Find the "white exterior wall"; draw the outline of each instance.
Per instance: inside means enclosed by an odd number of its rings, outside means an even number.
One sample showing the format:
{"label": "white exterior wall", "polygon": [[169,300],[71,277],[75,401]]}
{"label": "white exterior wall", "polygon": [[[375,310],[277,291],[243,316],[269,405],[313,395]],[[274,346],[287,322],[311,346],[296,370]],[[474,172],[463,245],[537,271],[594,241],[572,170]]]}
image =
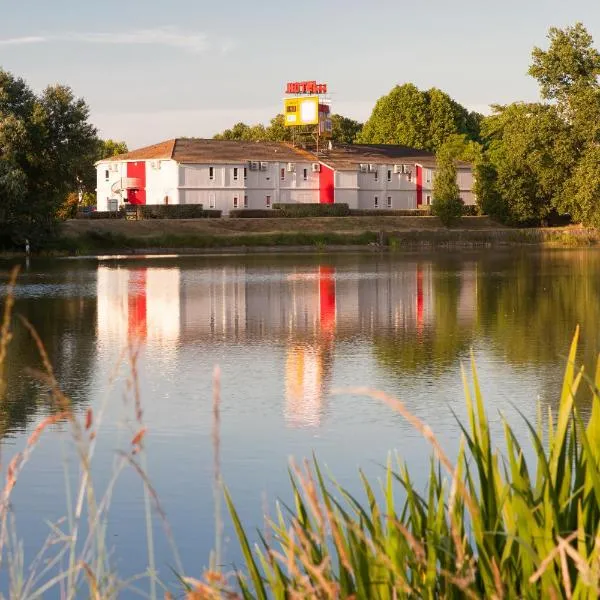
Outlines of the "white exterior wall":
{"label": "white exterior wall", "polygon": [[[465,205],[476,205],[476,197],[473,191],[473,174],[472,169],[466,168],[457,169],[457,182],[460,192],[460,196]],[[423,205],[426,206],[433,200],[433,184],[435,177],[435,169],[423,167]]]}
{"label": "white exterior wall", "polygon": [[168,197],[168,205],[180,203],[178,180],[178,165],[176,161],[172,160],[151,160],[146,162],[146,204],[165,204],[165,197]]}
{"label": "white exterior wall", "polygon": [[[358,172],[358,209],[388,209],[392,210],[416,208],[416,184],[414,174],[414,165],[409,165],[413,172],[409,181],[409,174],[394,173],[394,164],[387,165],[377,165],[377,176],[372,172]],[[376,196],[379,204],[375,206]],[[391,197],[391,206],[387,201]]]}
{"label": "white exterior wall", "polygon": [[476,205],[476,197],[473,188],[474,182],[473,171],[470,169],[459,169],[457,175],[457,180],[460,191],[460,196],[465,204],[466,205]]}
{"label": "white exterior wall", "polygon": [[[267,197],[270,197],[270,205],[281,202],[319,202],[319,172],[312,172],[311,163],[295,163],[296,172],[288,172],[287,163],[267,162],[267,170],[250,170],[246,162],[227,164],[180,164],[179,169],[179,186],[180,200],[182,204],[202,203],[205,208],[214,208],[222,211],[225,216],[234,208],[234,199],[238,197],[238,208],[244,208],[244,197],[247,196],[247,208],[256,209],[267,209]],[[238,168],[238,178],[234,179],[234,168]],[[210,168],[213,168],[213,179],[210,178]],[[281,169],[284,169],[284,179],[281,178]],[[306,181],[303,177],[306,168]],[[244,178],[244,169],[246,169],[246,178]]]}
{"label": "white exterior wall", "polygon": [[350,209],[356,209],[359,207],[358,200],[358,172],[354,171],[334,171],[334,203],[347,203]]}
{"label": "white exterior wall", "polygon": [[[120,181],[122,177],[126,177],[126,162],[105,161],[98,164],[96,168],[97,172],[97,183],[96,187],[97,201],[97,211],[108,211],[108,199],[119,197],[112,192],[112,185]],[[105,176],[108,170],[108,178]]]}

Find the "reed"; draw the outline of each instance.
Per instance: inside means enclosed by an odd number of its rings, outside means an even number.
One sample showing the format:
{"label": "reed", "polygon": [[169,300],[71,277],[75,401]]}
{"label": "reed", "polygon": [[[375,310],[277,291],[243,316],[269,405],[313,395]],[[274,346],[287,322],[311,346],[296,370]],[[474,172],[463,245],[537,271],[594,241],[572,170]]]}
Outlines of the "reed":
{"label": "reed", "polygon": [[[278,505],[276,517],[258,535],[259,544],[252,546],[229,493],[224,492],[246,567],[235,574],[236,581],[227,590],[213,572],[195,591],[204,597],[279,598],[372,598],[386,600],[396,598],[597,598],[600,590],[600,363],[591,378],[576,363],[578,330],[571,345],[557,411],[533,424],[523,417],[530,433],[531,447],[529,455],[508,422],[503,423],[504,439],[498,448],[492,438],[474,362],[470,365],[470,381],[463,372],[468,422],[458,424],[463,433],[460,449],[453,462],[444,452],[430,428],[408,412],[403,403],[382,393],[363,389],[344,391],[372,396],[402,415],[431,444],[432,456],[426,490],[418,493],[406,464],[389,461],[379,495],[364,475],[359,473],[367,500],[364,504],[323,474],[316,459],[290,469],[294,506]],[[590,394],[593,407],[588,422],[584,423],[573,400],[578,391]]]}

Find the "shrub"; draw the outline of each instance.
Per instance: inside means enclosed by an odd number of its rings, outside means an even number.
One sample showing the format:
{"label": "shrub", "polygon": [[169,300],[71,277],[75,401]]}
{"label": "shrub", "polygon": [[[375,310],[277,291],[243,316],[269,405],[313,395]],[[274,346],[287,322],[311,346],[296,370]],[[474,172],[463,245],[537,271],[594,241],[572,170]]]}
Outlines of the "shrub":
{"label": "shrub", "polygon": [[462,214],[464,204],[460,197],[460,191],[457,182],[457,171],[454,161],[451,156],[442,153],[437,156],[437,170],[433,186],[433,195],[432,214],[439,217],[443,224],[448,227],[452,225]]}
{"label": "shrub", "polygon": [[462,216],[479,216],[479,209],[477,205],[463,205],[462,208]]}
{"label": "shrub", "polygon": [[190,204],[188,205],[126,205],[125,211],[128,219],[148,220],[149,219],[185,219],[208,218],[220,218],[223,211],[211,209],[204,209],[202,204]]}
{"label": "shrub", "polygon": [[76,219],[109,219],[107,218],[119,219],[124,218],[125,214],[124,211],[79,211],[76,215]]}
{"label": "shrub", "polygon": [[390,216],[409,216],[413,217],[426,216],[431,216],[431,211],[427,208],[423,209],[397,209],[393,210],[383,209],[350,209],[350,216],[383,216],[381,217]]}
{"label": "shrub", "polygon": [[331,204],[309,203],[275,203],[272,208],[277,212],[272,216],[277,217],[297,218],[308,217],[348,216],[351,212],[347,203]]}
{"label": "shrub", "polygon": [[271,218],[281,216],[270,209],[237,209],[229,211],[229,218]]}

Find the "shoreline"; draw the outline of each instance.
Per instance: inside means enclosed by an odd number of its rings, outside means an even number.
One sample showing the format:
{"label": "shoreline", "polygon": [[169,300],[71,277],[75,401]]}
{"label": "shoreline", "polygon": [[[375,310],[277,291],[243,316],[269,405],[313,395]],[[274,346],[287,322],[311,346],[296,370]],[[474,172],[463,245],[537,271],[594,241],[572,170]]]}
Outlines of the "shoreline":
{"label": "shoreline", "polygon": [[[503,248],[523,246],[549,248],[600,247],[600,231],[578,226],[535,228],[512,228],[497,224],[486,217],[465,217],[453,228],[444,228],[435,217],[396,217],[374,218],[331,217],[316,219],[218,219],[123,221],[109,220],[72,220],[62,224],[59,237],[43,249],[31,256],[56,257],[162,255],[252,254],[342,252],[394,252],[445,249],[450,250]],[[26,252],[0,252],[3,258],[25,258]]]}

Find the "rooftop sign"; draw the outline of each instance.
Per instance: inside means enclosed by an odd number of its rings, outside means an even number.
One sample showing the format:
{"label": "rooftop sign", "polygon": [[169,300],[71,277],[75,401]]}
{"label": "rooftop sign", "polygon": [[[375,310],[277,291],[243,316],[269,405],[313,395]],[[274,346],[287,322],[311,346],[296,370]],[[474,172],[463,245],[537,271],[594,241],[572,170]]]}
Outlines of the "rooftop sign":
{"label": "rooftop sign", "polygon": [[286,94],[306,94],[310,95],[319,94],[327,94],[327,84],[322,83],[318,83],[315,81],[303,81],[301,82],[288,82],[286,86]]}

